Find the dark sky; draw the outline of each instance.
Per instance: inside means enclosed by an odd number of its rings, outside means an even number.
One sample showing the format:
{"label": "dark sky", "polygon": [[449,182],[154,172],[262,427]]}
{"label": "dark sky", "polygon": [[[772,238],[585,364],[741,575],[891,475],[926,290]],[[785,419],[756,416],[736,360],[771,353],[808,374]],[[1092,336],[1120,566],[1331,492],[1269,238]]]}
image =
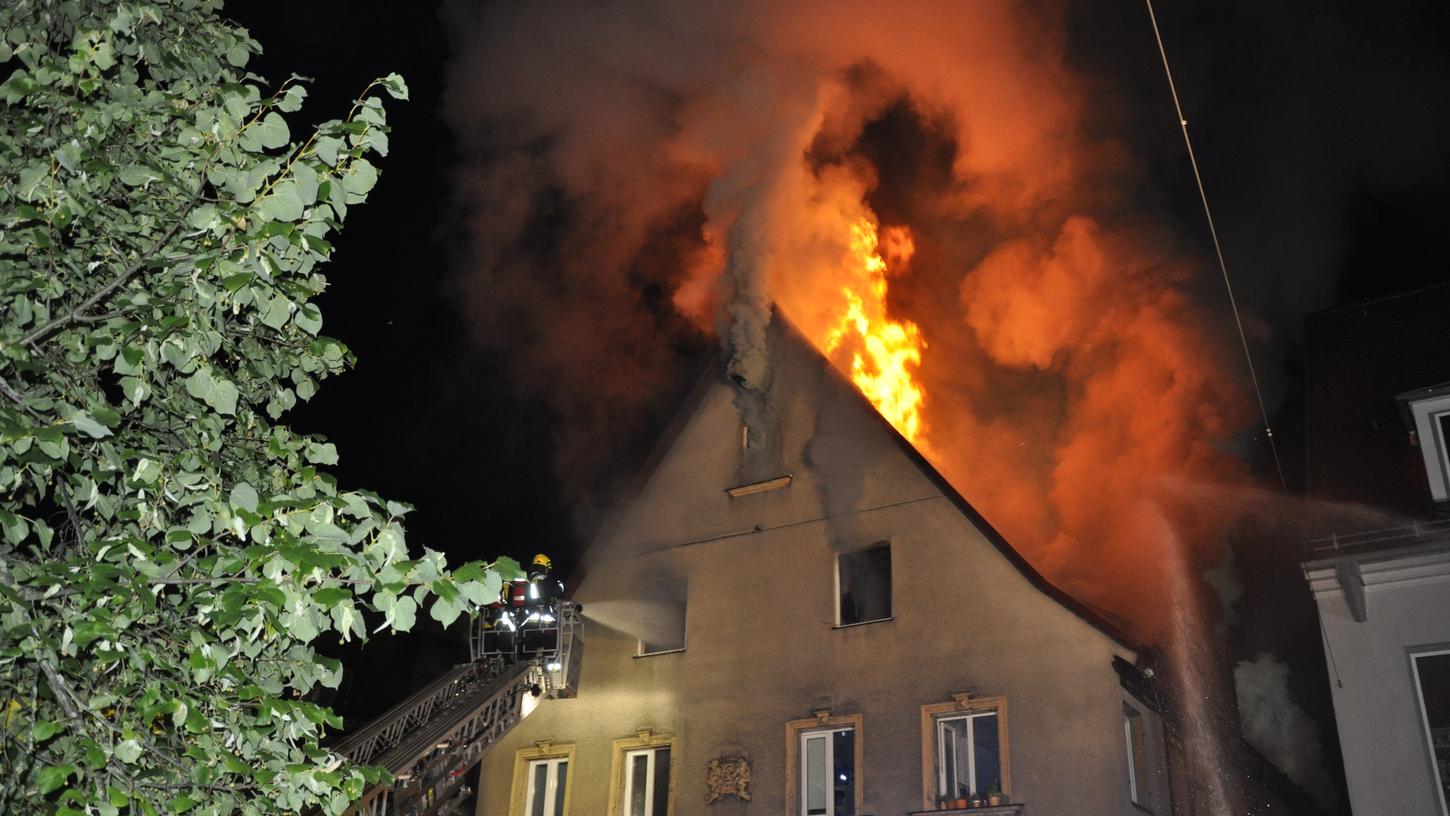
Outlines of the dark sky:
{"label": "dark sky", "polygon": [[[1450,3],[1425,1],[1286,3],[1197,0],[1156,6],[1240,304],[1272,404],[1291,484],[1299,479],[1303,315],[1311,311],[1450,278],[1442,246],[1450,205]],[[413,101],[389,106],[392,152],[368,204],[351,212],[329,272],[332,287],[322,300],[327,332],[349,344],[359,358],[355,371],[325,384],[317,398],[293,419],[301,428],[329,435],[340,446],[342,481],[418,505],[408,531],[414,545],[444,550],[454,559],[551,552],[569,563],[581,540],[551,467],[552,416],[507,387],[500,353],[474,347],[449,283],[450,265],[467,262],[450,180],[456,140],[440,114],[443,79],[450,43],[430,3],[316,1],[231,3],[226,11],[249,28],[266,50],[256,69],[275,82],[294,72],[315,78],[304,117],[341,116],[354,94],[373,77],[398,70],[409,82]],[[1148,163],[1143,205],[1167,214],[1207,254],[1208,240],[1145,7],[1125,2],[1076,2],[1070,12],[1073,58],[1102,81],[1110,119]],[[416,683],[456,656],[427,636],[405,650],[418,656],[408,678],[360,668],[356,684]],[[643,451],[621,450],[620,471],[630,471]],[[353,701],[361,713],[378,703]]]}

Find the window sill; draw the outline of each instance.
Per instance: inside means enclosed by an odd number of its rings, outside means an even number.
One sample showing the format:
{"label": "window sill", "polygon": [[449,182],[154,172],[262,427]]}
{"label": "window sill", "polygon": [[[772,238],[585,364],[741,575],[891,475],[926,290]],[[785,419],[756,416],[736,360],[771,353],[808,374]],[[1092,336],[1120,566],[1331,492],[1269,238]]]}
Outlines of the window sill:
{"label": "window sill", "polygon": [[669,655],[684,653],[687,648],[681,648],[647,653],[637,654],[633,656],[634,659],[638,659],[655,657]]}
{"label": "window sill", "polygon": [[894,615],[884,618],[876,619],[846,624],[837,624],[832,626],[832,629],[837,630],[847,629],[894,621]]}

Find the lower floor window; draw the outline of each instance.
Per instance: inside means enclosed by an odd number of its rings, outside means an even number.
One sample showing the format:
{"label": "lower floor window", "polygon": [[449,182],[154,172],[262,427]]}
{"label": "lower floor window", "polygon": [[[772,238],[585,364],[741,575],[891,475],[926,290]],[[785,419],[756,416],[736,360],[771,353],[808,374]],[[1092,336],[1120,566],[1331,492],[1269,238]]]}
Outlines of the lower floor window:
{"label": "lower floor window", "polygon": [[667,816],[668,812],[670,770],[670,747],[627,751],[625,761],[624,816]]}
{"label": "lower floor window", "polygon": [[568,767],[568,758],[561,757],[556,758],[536,760],[530,763],[526,813],[530,816],[563,816]]}
{"label": "lower floor window", "polygon": [[855,731],[852,727],[804,731],[800,736],[800,791],[802,816],[855,816],[856,769],[855,764]]}
{"label": "lower floor window", "polygon": [[995,710],[937,718],[938,796],[949,798],[965,797],[1001,790],[1001,750],[999,742],[998,714]]}

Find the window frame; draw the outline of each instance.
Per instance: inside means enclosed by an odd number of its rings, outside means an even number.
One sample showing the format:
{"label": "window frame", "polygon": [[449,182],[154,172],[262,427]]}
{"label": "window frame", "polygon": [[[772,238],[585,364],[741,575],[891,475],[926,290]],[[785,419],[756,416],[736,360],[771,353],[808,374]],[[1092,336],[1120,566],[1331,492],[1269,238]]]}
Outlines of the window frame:
{"label": "window frame", "polygon": [[[945,752],[945,729],[948,722],[957,721],[965,721],[968,731],[969,758],[968,767],[970,776],[975,778],[976,770],[974,738],[976,724],[972,720],[989,716],[1000,717],[999,713],[994,709],[979,710],[938,715],[934,718],[936,733],[935,759],[936,785],[934,789],[935,795],[943,796],[950,795],[943,793],[947,774],[947,768]],[[983,793],[974,780],[969,783],[969,790]],[[1000,718],[996,726],[1000,739]],[[958,786],[962,780],[957,780]]]}
{"label": "window frame", "polygon": [[609,816],[624,816],[628,813],[626,797],[629,791],[628,766],[628,756],[643,751],[655,751],[667,747],[671,752],[666,809],[670,813],[676,812],[675,794],[679,764],[674,736],[670,734],[657,734],[647,727],[637,730],[633,737],[622,738],[613,740],[609,797],[607,812]]}
{"label": "window frame", "polygon": [[859,714],[835,715],[825,708],[816,712],[813,718],[790,721],[786,723],[786,779],[785,816],[802,816],[805,804],[802,800],[804,771],[801,750],[807,734],[851,730],[854,734],[854,748],[853,765],[855,778],[854,791],[854,812],[860,816],[864,807],[864,788],[865,776],[863,716]]}
{"label": "window frame", "polygon": [[[1125,700],[1123,703],[1122,716],[1127,764],[1130,802],[1141,810],[1152,812],[1153,799],[1150,781],[1151,774],[1147,715]],[[1142,761],[1141,776],[1139,772],[1138,761],[1140,757]],[[1137,725],[1137,741],[1133,729],[1135,721]]]}
{"label": "window frame", "polygon": [[972,715],[993,712],[997,714],[1000,785],[1003,795],[1011,797],[1011,754],[1009,736],[1007,698],[1002,695],[977,697],[966,693],[954,693],[952,701],[923,705],[921,709],[922,783],[922,810],[935,809],[939,783],[940,751],[938,741],[938,723],[943,720]]}
{"label": "window frame", "polygon": [[1417,718],[1420,724],[1430,770],[1430,780],[1435,792],[1441,814],[1450,814],[1450,802],[1446,801],[1445,790],[1448,780],[1441,779],[1430,726],[1418,660],[1423,657],[1431,657],[1450,655],[1450,644],[1415,647],[1407,650],[1415,693],[1415,707]]}
{"label": "window frame", "polygon": [[528,816],[530,800],[532,793],[532,770],[535,763],[561,761],[569,766],[562,792],[563,800],[562,813],[566,816],[570,813],[573,787],[576,776],[575,749],[574,744],[556,744],[549,740],[540,740],[532,745],[515,750],[515,762],[508,813],[512,816]]}
{"label": "window frame", "polygon": [[[677,579],[657,582],[651,586],[657,587],[679,585],[680,596],[680,646],[652,651],[645,651],[646,643],[643,637],[637,637],[635,658],[643,658],[687,652],[688,644],[688,579],[682,576]],[[645,588],[646,594],[650,589]]]}
{"label": "window frame", "polygon": [[1444,417],[1450,413],[1450,394],[1438,393],[1411,399],[1402,396],[1412,418],[1417,441],[1420,448],[1432,497],[1435,502],[1450,502],[1450,439],[1446,438]]}
{"label": "window frame", "polygon": [[[894,620],[895,614],[895,572],[893,547],[891,540],[881,540],[867,546],[845,552],[837,553],[834,559],[834,623],[833,628],[840,629],[879,623]],[[888,614],[883,617],[844,623],[842,613],[842,591],[841,564],[842,558],[878,549],[886,549],[888,554],[888,565],[887,588],[890,596]]]}

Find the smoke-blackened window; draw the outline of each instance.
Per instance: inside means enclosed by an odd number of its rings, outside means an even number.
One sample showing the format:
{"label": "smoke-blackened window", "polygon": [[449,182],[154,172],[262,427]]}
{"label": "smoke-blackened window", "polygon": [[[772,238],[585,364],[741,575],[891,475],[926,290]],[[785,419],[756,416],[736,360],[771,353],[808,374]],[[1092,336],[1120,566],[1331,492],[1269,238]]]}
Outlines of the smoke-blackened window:
{"label": "smoke-blackened window", "polygon": [[881,542],[867,549],[843,554],[838,557],[838,623],[842,626],[892,618],[891,551],[889,543]]}
{"label": "smoke-blackened window", "polygon": [[645,589],[641,607],[639,654],[644,655],[684,650],[686,646],[686,610],[687,582],[682,578],[675,580],[657,583]]}

